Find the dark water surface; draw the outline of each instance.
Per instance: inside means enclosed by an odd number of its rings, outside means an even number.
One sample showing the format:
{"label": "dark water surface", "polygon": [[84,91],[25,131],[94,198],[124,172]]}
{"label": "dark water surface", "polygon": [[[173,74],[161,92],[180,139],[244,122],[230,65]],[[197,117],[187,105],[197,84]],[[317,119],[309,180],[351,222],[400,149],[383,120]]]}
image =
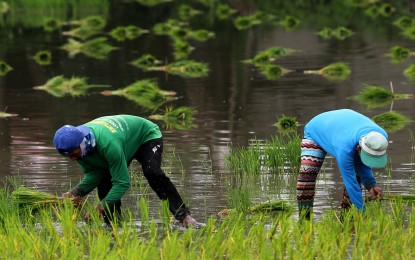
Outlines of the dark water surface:
{"label": "dark water surface", "polygon": [[[18,113],[17,117],[0,119],[0,179],[18,175],[28,186],[44,191],[61,193],[66,191],[83,176],[76,163],[58,155],[53,146],[52,139],[57,128],[66,123],[78,125],[103,115],[124,113],[147,117],[151,114],[134,103],[122,97],[109,97],[98,94],[101,89],[92,89],[88,95],[74,98],[69,96],[58,98],[42,91],[34,90],[33,86],[42,85],[49,79],[57,75],[87,77],[90,84],[110,85],[112,89],[123,88],[139,79],[156,78],[161,89],[177,91],[179,98],[171,103],[174,107],[189,106],[198,109],[194,119],[198,128],[182,131],[165,129],[162,122],[158,122],[164,134],[165,154],[164,168],[185,198],[195,216],[203,220],[228,206],[228,172],[224,159],[230,145],[246,145],[253,139],[267,140],[277,133],[277,128],[273,125],[282,114],[295,117],[303,125],[316,114],[333,109],[352,108],[371,117],[389,110],[389,106],[370,110],[347,98],[358,93],[363,88],[363,84],[371,84],[388,88],[391,81],[397,93],[415,93],[415,84],[403,75],[403,70],[413,63],[414,59],[398,64],[392,64],[389,57],[385,56],[391,46],[400,44],[415,51],[415,41],[404,38],[394,26],[382,31],[354,28],[356,34],[345,40],[324,40],[315,33],[322,28],[311,23],[291,32],[277,27],[258,26],[246,31],[238,31],[230,23],[220,22],[208,29],[216,32],[216,37],[205,42],[191,42],[195,49],[188,58],[209,63],[210,71],[208,78],[187,79],[161,72],[145,72],[127,63],[146,53],[151,53],[160,59],[172,60],[171,40],[167,37],[150,34],[122,43],[109,41],[120,49],[111,52],[107,60],[96,60],[80,54],[71,59],[60,47],[67,39],[58,32],[46,33],[40,28],[3,28],[3,31],[13,32],[13,37],[0,37],[0,57],[15,69],[5,76],[0,76],[0,109],[7,108],[7,112]],[[386,168],[374,170],[383,189],[393,193],[412,194],[415,190],[413,178],[415,171],[414,122],[390,135],[390,162]],[[293,71],[274,81],[267,80],[251,65],[240,62],[253,57],[257,53],[273,46],[292,48],[301,51],[278,60],[279,65]],[[343,185],[335,160],[327,158],[317,186],[316,204],[318,213],[329,207],[338,207]],[[110,9],[107,28],[132,24],[151,29],[153,21],[144,20],[143,16],[134,17],[132,10],[120,3],[119,9]],[[345,81],[331,81],[319,75],[305,75],[301,71],[309,69],[318,69],[338,61],[347,62],[353,72]],[[262,201],[278,195],[276,179],[266,175],[258,184],[252,200]],[[394,101],[393,109],[415,120],[415,103],[413,99]],[[38,50],[51,49],[53,56],[53,64],[49,66],[40,66],[31,58]],[[130,199],[143,192],[133,188],[124,200],[125,204],[133,204]],[[153,209],[159,209],[158,201],[150,190]],[[290,194],[296,187],[285,187],[283,193]],[[158,22],[165,21],[168,17],[161,14],[157,16]],[[294,201],[292,195],[286,195],[287,199]],[[138,170],[139,166],[135,164],[131,167]]]}

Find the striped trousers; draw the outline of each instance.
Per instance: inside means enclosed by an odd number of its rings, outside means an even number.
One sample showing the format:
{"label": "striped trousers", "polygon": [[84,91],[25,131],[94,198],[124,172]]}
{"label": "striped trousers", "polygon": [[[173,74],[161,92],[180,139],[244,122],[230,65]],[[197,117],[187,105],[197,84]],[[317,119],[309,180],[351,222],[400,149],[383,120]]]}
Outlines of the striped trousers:
{"label": "striped trousers", "polygon": [[[303,139],[301,143],[301,164],[297,181],[296,191],[297,193],[297,200],[300,217],[303,216],[309,219],[313,205],[315,193],[316,180],[319,172],[326,156],[327,152],[316,143],[314,141],[307,139]],[[347,192],[345,188],[344,189],[341,205],[342,209],[348,209],[351,205],[349,197]],[[360,185],[360,178],[356,172],[356,177]]]}

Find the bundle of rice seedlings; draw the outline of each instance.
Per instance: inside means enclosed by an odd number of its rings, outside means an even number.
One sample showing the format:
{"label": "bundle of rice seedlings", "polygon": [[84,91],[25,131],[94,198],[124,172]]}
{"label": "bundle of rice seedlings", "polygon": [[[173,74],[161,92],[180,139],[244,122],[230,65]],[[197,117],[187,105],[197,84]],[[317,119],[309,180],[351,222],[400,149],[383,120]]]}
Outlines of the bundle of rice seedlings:
{"label": "bundle of rice seedlings", "polygon": [[46,18],[43,23],[43,29],[46,31],[51,32],[61,28],[64,23],[54,18]]}
{"label": "bundle of rice seedlings", "polygon": [[149,31],[138,27],[133,25],[128,25],[130,26],[120,26],[113,29],[109,32],[109,35],[116,40],[122,42],[122,41],[135,39],[143,34],[148,33]]}
{"label": "bundle of rice seedlings", "polygon": [[276,80],[283,76],[285,74],[291,71],[275,64],[268,64],[264,66],[262,66],[260,72],[269,80]]}
{"label": "bundle of rice seedlings", "polygon": [[405,60],[411,56],[414,55],[414,52],[413,52],[407,48],[405,48],[397,45],[392,47],[391,47],[389,52],[390,53],[386,54],[392,58],[392,62],[396,63],[401,62]]}
{"label": "bundle of rice seedlings", "polygon": [[5,62],[0,60],[0,76],[3,76],[10,72],[12,69],[13,71],[13,68]]}
{"label": "bundle of rice seedlings", "polygon": [[186,21],[187,21],[198,15],[202,14],[203,13],[199,10],[198,10],[187,4],[181,4],[178,9],[178,15],[181,20]]}
{"label": "bundle of rice seedlings", "polygon": [[394,100],[404,99],[408,99],[413,98],[413,94],[395,94],[390,90],[372,85],[365,85],[364,89],[359,93],[349,98],[350,99],[366,105],[371,108],[383,106],[389,104]]}
{"label": "bundle of rice seedlings", "polygon": [[169,128],[173,128],[179,130],[187,130],[193,127],[193,114],[197,111],[193,108],[189,107],[181,107],[174,109],[171,107],[167,107],[163,114],[154,114],[150,116],[151,119],[156,120],[161,120],[165,122],[168,127]]}
{"label": "bundle of rice seedlings", "polygon": [[95,16],[89,16],[83,19],[69,22],[73,25],[75,25],[92,30],[99,31],[101,31],[106,25],[106,21],[103,17],[93,15]]}
{"label": "bundle of rice seedlings", "polygon": [[151,7],[164,3],[170,2],[173,0],[137,0],[135,1],[141,4],[146,6]]}
{"label": "bundle of rice seedlings", "polygon": [[286,16],[285,16],[283,20],[278,22],[278,24],[287,30],[291,30],[295,29],[299,26],[300,22],[300,20],[299,20],[294,17],[288,15]]}
{"label": "bundle of rice seedlings", "polygon": [[[284,213],[291,214],[293,209],[291,205],[288,202],[280,200],[277,200],[273,201],[266,201],[250,207],[248,210],[249,213],[254,214],[272,212],[279,212]],[[223,217],[221,218],[225,217],[230,214],[237,212],[237,209],[224,209],[218,213],[218,216]]]}
{"label": "bundle of rice seedlings", "polygon": [[44,51],[38,51],[33,58],[39,65],[49,65],[51,64],[52,56],[51,52],[46,50],[42,50]]}
{"label": "bundle of rice seedlings", "polygon": [[296,119],[296,117],[290,117],[286,116],[283,114],[274,125],[274,126],[278,127],[280,131],[285,132],[287,132],[296,131],[299,125],[299,124]]}
{"label": "bundle of rice seedlings", "polygon": [[174,50],[173,54],[176,60],[179,60],[186,59],[195,48],[188,43],[187,41],[179,40],[174,40],[173,45]]}
{"label": "bundle of rice seedlings", "polygon": [[404,70],[404,75],[409,79],[413,81],[415,81],[415,64],[413,64],[408,67],[408,68]]}
{"label": "bundle of rice seedlings", "polygon": [[7,106],[4,111],[0,111],[0,118],[12,117],[17,116],[18,116],[18,114],[8,113],[6,112],[7,108]]}
{"label": "bundle of rice seedlings", "polygon": [[32,211],[35,211],[40,209],[50,207],[63,203],[63,199],[55,195],[30,189],[26,187],[21,186],[14,190],[11,195],[12,202],[17,204],[18,207],[22,209],[28,209]]}
{"label": "bundle of rice seedlings", "polygon": [[144,54],[139,58],[129,63],[137,67],[145,70],[149,67],[152,67],[157,66],[157,65],[162,63],[161,61],[156,59],[153,55],[149,54]]}
{"label": "bundle of rice seedlings", "polygon": [[411,27],[415,24],[415,19],[411,18],[413,17],[405,16],[401,16],[401,17],[394,21],[393,24],[394,25],[403,30],[404,30]]}
{"label": "bundle of rice seedlings", "polygon": [[198,29],[200,30],[190,31],[189,32],[188,38],[196,40],[200,42],[202,42],[206,41],[211,38],[215,36],[215,33],[207,30],[205,29]]}
{"label": "bundle of rice seedlings", "polygon": [[335,38],[339,40],[343,40],[353,35],[353,31],[345,27],[341,26],[340,26],[336,28],[330,28],[326,27],[317,33],[318,35],[327,40],[333,38]]}
{"label": "bundle of rice seedlings", "polygon": [[73,39],[68,39],[68,43],[62,46],[61,48],[69,53],[69,57],[73,57],[78,54],[81,53],[89,57],[99,59],[103,59],[107,58],[108,53],[118,48],[113,46],[107,43],[107,38],[103,37],[99,37],[85,42],[80,42]]}
{"label": "bundle of rice seedlings", "polygon": [[192,78],[203,77],[207,76],[209,69],[208,65],[205,63],[198,62],[191,60],[183,60],[177,62],[171,63],[164,66],[149,67],[147,70],[152,71],[165,71],[168,73],[179,76]]}
{"label": "bundle of rice seedlings", "polygon": [[131,100],[145,108],[152,110],[156,109],[166,102],[172,99],[173,96],[177,93],[173,91],[166,91],[159,88],[157,83],[153,80],[148,79],[144,79],[135,82],[124,88],[119,89],[115,90],[109,90],[101,92],[101,94],[106,95],[114,95],[123,96],[130,100]]}
{"label": "bundle of rice seedlings", "polygon": [[253,14],[254,15],[240,16],[236,18],[235,18],[233,22],[235,26],[238,30],[245,30],[249,29],[254,26],[257,25],[261,24],[262,22],[256,18],[257,17]]}
{"label": "bundle of rice seedlings", "polygon": [[346,64],[342,62],[337,62],[339,63],[334,63],[326,66],[321,69],[317,70],[305,70],[304,73],[307,74],[316,74],[321,75],[331,80],[343,80],[347,78],[351,72],[351,71],[347,64]]}
{"label": "bundle of rice seedlings", "polygon": [[44,90],[53,96],[60,97],[64,96],[68,94],[72,96],[78,96],[86,94],[87,90],[91,88],[100,87],[108,87],[104,85],[91,85],[87,84],[87,78],[73,77],[68,79],[60,75],[48,80],[45,85],[39,86],[34,87],[34,89],[39,90]]}
{"label": "bundle of rice seedlings", "polygon": [[172,31],[179,29],[186,25],[184,22],[174,19],[168,19],[166,22],[162,23],[158,23],[153,26],[153,32],[157,35],[170,35]]}
{"label": "bundle of rice seedlings", "polygon": [[390,111],[374,116],[372,119],[387,132],[392,133],[402,129],[403,128],[411,122],[413,121],[404,115],[394,111]]}
{"label": "bundle of rice seedlings", "polygon": [[217,5],[216,10],[215,12],[218,19],[223,20],[227,19],[237,12],[236,10],[231,8],[229,5],[222,3],[221,3]]}

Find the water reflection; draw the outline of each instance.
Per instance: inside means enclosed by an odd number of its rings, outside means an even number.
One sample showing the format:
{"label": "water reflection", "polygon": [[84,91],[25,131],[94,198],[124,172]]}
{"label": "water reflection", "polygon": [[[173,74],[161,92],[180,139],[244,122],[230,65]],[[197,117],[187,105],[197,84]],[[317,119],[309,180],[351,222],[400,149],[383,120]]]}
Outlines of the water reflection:
{"label": "water reflection", "polygon": [[[0,110],[8,106],[8,111],[20,114],[15,118],[0,119],[0,176],[3,181],[10,176],[19,176],[27,185],[43,191],[64,192],[81,178],[82,174],[77,164],[57,154],[52,145],[52,137],[57,128],[66,123],[81,124],[102,115],[125,113],[149,117],[149,112],[133,102],[119,97],[105,97],[93,92],[78,98],[67,97],[57,98],[32,89],[56,75],[87,77],[90,82],[112,86],[112,90],[124,87],[140,79],[155,78],[163,90],[175,91],[180,98],[171,102],[177,107],[188,106],[196,108],[195,120],[196,128],[183,131],[163,129],[165,144],[164,168],[185,198],[197,218],[210,216],[229,206],[229,177],[224,158],[228,153],[228,145],[245,146],[252,140],[265,141],[278,132],[277,128],[273,125],[281,114],[295,117],[302,126],[311,118],[322,111],[341,108],[351,108],[370,116],[381,114],[383,110],[366,108],[346,98],[359,93],[363,83],[386,86],[392,81],[399,85],[399,93],[414,93],[413,84],[401,73],[410,64],[390,64],[389,58],[385,56],[391,45],[408,45],[409,43],[395,32],[379,33],[357,27],[354,35],[342,41],[332,40],[325,41],[316,35],[317,28],[311,23],[310,27],[304,26],[295,31],[260,26],[246,31],[238,31],[228,25],[213,26],[215,30],[215,38],[202,43],[194,43],[195,50],[190,54],[190,59],[208,63],[210,70],[207,78],[186,79],[165,73],[141,71],[128,63],[145,53],[153,53],[171,63],[171,40],[163,37],[147,34],[129,42],[115,43],[120,48],[111,52],[106,60],[98,61],[81,55],[69,60],[65,52],[52,48],[53,66],[41,67],[31,58],[38,49],[43,49],[47,46],[60,46],[67,41],[62,36],[53,34],[44,35],[37,29],[24,29],[13,38],[1,38],[0,57],[13,65],[14,70],[5,77],[0,77]],[[413,121],[400,131],[390,134],[390,168],[376,170],[378,181],[388,193],[414,193],[413,175],[415,171],[414,142],[410,132],[414,130]],[[338,208],[343,190],[343,184],[334,158],[327,158],[318,180],[315,200],[316,212],[320,213],[331,207]],[[257,69],[241,62],[272,46],[280,46],[301,50],[278,60],[278,64],[292,71],[277,80],[267,80]],[[252,202],[260,202],[270,198],[280,197],[294,202],[295,181],[289,175],[281,177],[266,173],[253,183]],[[321,68],[328,64],[344,60],[350,65],[351,75],[344,81],[331,81],[318,75],[306,75],[301,71]],[[111,10],[112,23],[129,24],[136,20],[138,10],[126,10],[120,7]],[[415,119],[415,102],[411,100],[403,100],[394,104],[394,110]],[[135,200],[144,192],[133,188],[124,199],[125,204],[136,208]],[[157,214],[159,207],[158,199],[150,192],[152,214]],[[159,13],[149,15],[143,27],[150,28],[154,20],[161,19]],[[132,170],[140,171],[140,166],[133,163]]]}

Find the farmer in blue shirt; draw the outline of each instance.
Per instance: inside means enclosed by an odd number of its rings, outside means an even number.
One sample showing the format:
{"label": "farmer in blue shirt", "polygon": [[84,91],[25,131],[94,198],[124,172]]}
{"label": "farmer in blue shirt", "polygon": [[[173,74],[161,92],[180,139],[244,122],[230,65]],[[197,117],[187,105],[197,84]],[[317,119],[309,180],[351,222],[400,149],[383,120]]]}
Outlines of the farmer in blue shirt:
{"label": "farmer in blue shirt", "polygon": [[361,186],[361,183],[368,190],[370,198],[380,198],[382,195],[382,189],[377,185],[375,177],[373,176],[372,167],[377,168],[381,168],[385,166],[387,162],[386,150],[388,145],[388,136],[386,132],[369,118],[361,114],[349,109],[342,109],[322,113],[313,118],[305,127],[304,132],[304,138],[301,144],[301,165],[297,185],[297,199],[300,215],[309,218],[313,204],[315,189],[316,179],[327,153],[331,154],[336,159],[345,187],[342,200],[342,208],[346,209],[350,206],[350,202],[360,210],[364,209]]}

